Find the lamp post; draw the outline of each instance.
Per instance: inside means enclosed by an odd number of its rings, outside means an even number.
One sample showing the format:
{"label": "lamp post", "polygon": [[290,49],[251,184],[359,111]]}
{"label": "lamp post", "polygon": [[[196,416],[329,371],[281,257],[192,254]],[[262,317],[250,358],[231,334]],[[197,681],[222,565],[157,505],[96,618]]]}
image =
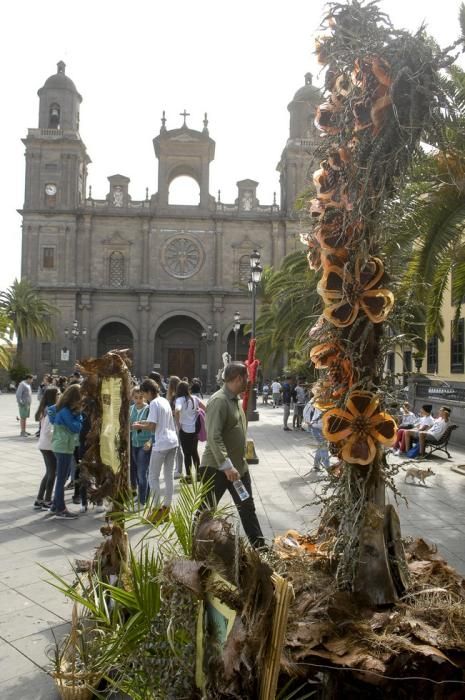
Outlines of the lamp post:
{"label": "lamp post", "polygon": [[238,311],[237,310],[234,314],[234,324],[233,328],[235,337],[234,348],[234,360],[237,361],[237,353],[238,337],[238,333],[240,329],[240,315]]}
{"label": "lamp post", "polygon": [[211,388],[212,381],[211,380],[211,350],[208,348],[218,339],[219,335],[218,331],[210,324],[208,324],[206,329],[201,332],[201,339],[206,342],[207,346],[207,392],[209,392]]}
{"label": "lamp post", "polygon": [[[260,253],[255,249],[250,256],[250,277],[248,281],[248,288],[252,295],[252,339],[256,339],[256,294],[257,288],[261,280],[263,269],[260,263]],[[255,382],[251,390],[251,402],[249,402],[249,406],[248,417],[249,421],[259,421],[259,414],[257,408],[257,388]]]}
{"label": "lamp post", "polygon": [[75,364],[77,358],[76,355],[77,341],[88,333],[86,328],[80,328],[77,319],[75,319],[72,324],[71,330],[67,328],[69,327],[65,327],[64,332],[65,338],[70,338],[72,342],[73,352],[73,359]]}

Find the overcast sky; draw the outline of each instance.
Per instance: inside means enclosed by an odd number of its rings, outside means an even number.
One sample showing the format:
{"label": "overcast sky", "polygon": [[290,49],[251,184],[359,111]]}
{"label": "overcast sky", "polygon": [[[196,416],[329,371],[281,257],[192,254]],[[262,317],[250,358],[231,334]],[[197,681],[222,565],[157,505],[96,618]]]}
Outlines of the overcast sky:
{"label": "overcast sky", "polygon": [[[279,186],[277,164],[288,134],[289,116],[286,108],[296,90],[303,84],[305,72],[312,71],[316,85],[322,82],[312,51],[325,4],[319,0],[238,0],[228,3],[211,0],[164,2],[157,0],[83,0],[79,2],[43,3],[32,0],[18,0],[8,5],[8,14],[4,13],[0,58],[2,67],[1,170],[1,214],[3,226],[4,253],[0,259],[0,289],[7,287],[20,272],[21,219],[15,210],[23,205],[24,183],[24,147],[20,140],[38,124],[38,90],[55,70],[59,59],[66,62],[66,72],[82,95],[80,131],[91,159],[88,180],[95,198],[104,198],[108,190],[107,176],[117,173],[129,176],[132,199],[144,199],[146,186],[151,194],[157,191],[157,163],[151,141],[159,132],[162,109],[166,110],[168,129],[182,125],[180,114],[185,108],[191,113],[187,125],[201,130],[204,111],[208,112],[210,136],[216,141],[216,156],[211,168],[210,191],[215,197],[219,188],[224,202],[235,201],[237,180],[249,178],[259,181],[258,196],[262,204],[270,203]],[[443,47],[458,38],[459,1],[445,0],[434,3],[418,0],[381,0],[380,5],[396,26],[416,30],[424,19],[430,32]]]}

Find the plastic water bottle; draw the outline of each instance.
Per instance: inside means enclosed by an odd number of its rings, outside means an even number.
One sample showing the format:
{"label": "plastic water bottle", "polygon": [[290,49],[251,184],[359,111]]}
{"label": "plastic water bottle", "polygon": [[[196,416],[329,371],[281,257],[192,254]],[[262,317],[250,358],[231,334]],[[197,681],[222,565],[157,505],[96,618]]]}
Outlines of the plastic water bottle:
{"label": "plastic water bottle", "polygon": [[250,497],[250,495],[244,485],[242,481],[240,479],[233,482],[233,485],[241,501],[244,501]]}

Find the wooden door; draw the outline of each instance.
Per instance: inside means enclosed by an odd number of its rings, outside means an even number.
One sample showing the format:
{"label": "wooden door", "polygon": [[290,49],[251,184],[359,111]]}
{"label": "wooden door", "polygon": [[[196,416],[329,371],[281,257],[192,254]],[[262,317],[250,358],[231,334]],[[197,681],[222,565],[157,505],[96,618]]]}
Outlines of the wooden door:
{"label": "wooden door", "polygon": [[191,379],[195,374],[195,353],[193,348],[168,348],[168,375],[178,375],[181,379],[185,376]]}

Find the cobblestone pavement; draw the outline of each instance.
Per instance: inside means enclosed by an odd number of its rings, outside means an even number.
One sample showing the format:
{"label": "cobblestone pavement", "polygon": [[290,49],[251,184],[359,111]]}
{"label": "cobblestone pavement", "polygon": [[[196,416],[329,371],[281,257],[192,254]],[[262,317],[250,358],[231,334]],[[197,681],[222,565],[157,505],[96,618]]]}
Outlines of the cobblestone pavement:
{"label": "cobblestone pavement", "polygon": [[[43,670],[46,663],[44,648],[66,630],[70,614],[70,603],[48,583],[50,578],[39,563],[71,579],[69,562],[77,558],[89,558],[101,540],[99,530],[104,516],[91,510],[73,521],[57,521],[47,513],[34,511],[32,507],[43,471],[43,463],[34,437],[20,438],[14,395],[0,395],[0,552],[2,565],[0,571],[0,700],[55,700],[57,696],[51,680]],[[250,425],[250,434],[254,439],[260,464],[251,466],[256,504],[263,530],[267,540],[289,528],[305,531],[312,528],[318,520],[319,507],[308,505],[320,487],[320,476],[311,470],[314,447],[308,434],[300,431],[284,432],[282,426],[282,409],[259,404],[260,420]],[[431,458],[427,460],[436,474],[427,481],[428,488],[404,483],[404,471],[397,478],[399,488],[408,500],[408,505],[402,502],[398,506],[404,535],[422,536],[437,543],[445,558],[461,572],[465,574],[465,510],[463,506],[465,491],[465,477],[451,470],[451,465],[465,464],[465,452],[451,447],[452,459]],[[36,427],[33,422],[28,429],[33,433]],[[33,409],[38,405],[34,396]]]}

